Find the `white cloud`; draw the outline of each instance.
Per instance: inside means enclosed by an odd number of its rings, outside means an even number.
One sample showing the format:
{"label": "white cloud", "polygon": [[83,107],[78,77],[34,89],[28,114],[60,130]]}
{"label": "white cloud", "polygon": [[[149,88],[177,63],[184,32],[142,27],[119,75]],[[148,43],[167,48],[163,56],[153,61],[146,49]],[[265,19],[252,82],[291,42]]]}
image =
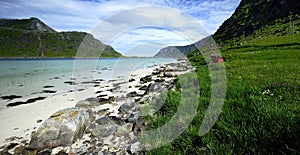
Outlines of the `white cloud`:
{"label": "white cloud", "polygon": [[[2,0],[0,3],[0,18],[23,18],[38,17],[48,25],[58,31],[83,31],[90,32],[99,22],[102,24],[100,34],[95,34],[105,43],[112,41],[113,37],[117,38],[118,35],[123,35],[117,40],[119,44],[113,44],[114,48],[119,49],[130,49],[129,41],[134,46],[143,43],[139,40],[150,41],[159,41],[164,44],[169,45],[173,43],[180,44],[188,43],[182,39],[183,33],[190,41],[194,42],[200,39],[199,36],[207,35],[204,30],[205,28],[210,35],[215,32],[225,19],[231,15],[241,0],[202,0],[196,1],[174,0],[110,0],[68,0],[64,1],[58,0]],[[134,13],[126,10],[138,7],[149,6],[153,5],[174,8],[174,11],[164,11],[163,13],[150,7],[146,10],[136,10]],[[168,30],[163,30],[156,28],[144,30],[142,34],[140,31],[131,31],[135,25],[139,26],[142,24],[145,26],[155,26],[163,28],[172,28]],[[176,36],[168,31],[178,32],[182,34]],[[187,20],[184,14],[192,16],[193,19]],[[113,18],[110,17],[121,12],[124,13]],[[135,32],[137,35],[128,35],[127,32]],[[203,27],[203,29],[199,30],[199,22]],[[121,34],[117,34],[112,33],[112,28],[116,32]],[[157,36],[151,36],[151,33],[155,34]],[[131,38],[126,39],[127,36]],[[125,51],[119,51],[124,53]]]}

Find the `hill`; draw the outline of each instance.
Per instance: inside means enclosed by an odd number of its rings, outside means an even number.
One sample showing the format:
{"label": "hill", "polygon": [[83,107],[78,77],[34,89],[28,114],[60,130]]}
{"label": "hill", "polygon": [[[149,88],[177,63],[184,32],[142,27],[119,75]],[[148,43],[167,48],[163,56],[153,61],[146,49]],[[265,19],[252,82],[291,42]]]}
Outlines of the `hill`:
{"label": "hill", "polygon": [[290,18],[293,20],[299,19],[300,9],[300,1],[296,0],[242,0],[241,2],[231,17],[224,22],[219,28],[213,36],[217,43],[223,42],[242,37],[248,37],[260,29],[265,27],[269,25],[275,25],[285,23],[290,23]]}
{"label": "hill", "polygon": [[[300,154],[300,125],[300,108],[299,104],[300,100],[300,74],[299,70],[300,62],[300,22],[299,13],[295,8],[299,7],[299,1],[293,0],[247,0],[243,0],[231,18],[227,19],[213,36],[221,46],[220,50],[225,60],[223,63],[205,63],[204,56],[196,50],[191,52],[188,56],[190,62],[196,68],[195,73],[198,79],[200,96],[197,114],[184,132],[172,142],[162,147],[149,151],[149,154]],[[180,99],[181,95],[180,83],[177,83],[178,87],[177,90],[170,91],[166,102],[154,115],[149,121],[149,129],[156,129],[164,126],[176,114],[179,104],[176,99]],[[218,70],[219,66],[225,66],[226,84],[226,95],[221,114],[216,116],[213,112],[221,109],[209,110],[209,106],[214,105],[211,97],[213,92],[212,87],[218,85],[225,85],[218,78],[224,76],[222,70]],[[212,113],[211,120],[217,119],[213,126],[208,133],[203,136],[199,136],[199,130],[205,115]],[[258,22],[255,28],[250,23]],[[181,81],[186,81],[184,77],[179,77]],[[286,12],[294,11],[291,16]],[[290,18],[293,24],[291,25]]]}
{"label": "hill", "polygon": [[[77,51],[79,47],[82,51],[80,57],[99,57],[101,54],[101,57],[118,57],[122,55],[115,51],[111,46],[103,44],[102,42],[96,39],[90,34],[83,32],[57,32],[38,19],[36,18],[32,18],[28,19],[0,19],[0,34],[1,32],[0,41],[0,57],[61,57],[68,58],[75,57]],[[84,45],[81,43],[85,39]]]}
{"label": "hill", "polygon": [[154,57],[162,57],[177,58],[184,57],[191,53],[191,52],[196,50],[198,48],[205,44],[210,38],[211,40],[211,36],[208,36],[193,44],[184,46],[172,46],[166,47],[162,49],[156,54],[155,53]]}

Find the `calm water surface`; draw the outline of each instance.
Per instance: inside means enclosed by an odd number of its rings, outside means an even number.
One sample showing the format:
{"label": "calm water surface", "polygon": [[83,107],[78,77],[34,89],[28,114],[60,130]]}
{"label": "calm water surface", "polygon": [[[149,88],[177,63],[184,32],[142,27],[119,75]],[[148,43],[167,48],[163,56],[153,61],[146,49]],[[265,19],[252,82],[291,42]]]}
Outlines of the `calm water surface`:
{"label": "calm water surface", "polygon": [[[39,60],[35,59],[17,60],[0,60],[0,96],[17,95],[22,96],[22,99],[31,98],[37,96],[45,96],[54,95],[60,93],[64,93],[76,89],[80,89],[91,86],[93,84],[80,84],[83,82],[100,79],[105,81],[123,79],[131,73],[132,71],[149,67],[156,65],[160,65],[176,61],[175,59],[161,58],[106,58],[102,59],[59,59]],[[13,101],[0,99],[0,103],[9,103]],[[49,90],[56,91],[56,93],[45,93],[44,90]],[[66,81],[78,83],[76,85],[72,85],[65,83]],[[54,86],[46,89],[45,86]]]}

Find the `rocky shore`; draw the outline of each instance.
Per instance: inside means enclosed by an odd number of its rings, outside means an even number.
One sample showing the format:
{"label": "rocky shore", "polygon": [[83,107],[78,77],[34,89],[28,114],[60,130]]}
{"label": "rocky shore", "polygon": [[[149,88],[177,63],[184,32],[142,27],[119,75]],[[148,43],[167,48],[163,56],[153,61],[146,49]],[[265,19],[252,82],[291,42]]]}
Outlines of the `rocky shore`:
{"label": "rocky shore", "polygon": [[0,148],[0,154],[21,154],[25,155],[46,154],[56,154],[60,155],[67,154],[134,154],[142,151],[138,137],[139,134],[147,124],[140,117],[140,111],[142,107],[148,104],[153,100],[158,98],[164,92],[174,88],[174,79],[179,75],[192,71],[193,69],[184,59],[175,63],[167,64],[163,66],[157,66],[143,70],[139,70],[132,73],[129,78],[124,81],[111,81],[107,83],[100,83],[95,89],[94,97],[87,98],[76,103],[74,107],[59,110],[53,114],[46,120],[37,120],[40,124],[31,134],[29,139],[15,136],[7,138]]}

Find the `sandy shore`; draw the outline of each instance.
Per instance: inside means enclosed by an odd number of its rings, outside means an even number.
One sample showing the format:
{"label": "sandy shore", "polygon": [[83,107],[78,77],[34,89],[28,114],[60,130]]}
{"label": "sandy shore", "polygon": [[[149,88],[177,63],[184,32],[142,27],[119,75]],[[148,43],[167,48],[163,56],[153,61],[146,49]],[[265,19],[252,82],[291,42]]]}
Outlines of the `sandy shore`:
{"label": "sandy shore", "polygon": [[[100,152],[105,153],[109,152],[131,154],[139,151],[138,133],[148,124],[139,118],[140,108],[151,102],[163,92],[175,88],[173,81],[178,75],[193,71],[193,67],[187,66],[186,62],[173,63],[136,70],[129,72],[117,80],[110,80],[106,82],[94,80],[86,83],[91,84],[83,89],[76,89],[72,92],[64,93],[50,96],[45,99],[36,101],[34,103],[28,102],[22,102],[0,110],[0,121],[1,125],[0,140],[0,152],[12,154],[21,150],[23,155],[27,151],[31,152],[44,150],[52,152],[52,154],[56,154],[60,151],[73,154],[99,153]],[[53,130],[55,128],[55,133],[72,134],[73,128],[64,133],[65,128],[61,129],[56,129],[65,126],[60,124],[53,126],[44,125],[54,119],[56,124],[63,120],[68,120],[71,116],[75,118],[74,111],[78,110],[76,114],[82,111],[85,111],[75,119],[72,125],[78,120],[84,120],[86,124],[74,128],[80,132],[82,127],[84,133],[75,135],[81,135],[79,139],[71,143],[65,144],[61,143],[57,144],[51,141],[62,138],[64,142],[66,137],[53,134],[48,134],[48,129]],[[45,134],[51,136],[50,141],[42,142],[45,138],[33,138],[36,136],[45,136]],[[60,116],[74,110],[68,117]],[[52,116],[51,115],[60,110],[64,111]],[[43,129],[47,128],[44,133]],[[39,144],[43,144],[40,148]],[[31,134],[38,129],[34,134]]]}
{"label": "sandy shore", "polygon": [[[102,90],[106,89],[110,89],[114,83],[128,82],[129,78],[139,79],[140,78],[150,74],[154,69],[159,66],[149,68],[137,70],[132,72],[128,75],[124,77],[123,81],[116,81],[107,83],[103,83],[100,88],[92,87],[88,88],[82,91],[77,91],[50,96],[43,100],[37,101],[33,103],[15,106],[16,107],[10,107],[0,110],[0,122],[1,126],[0,133],[0,146],[6,145],[6,144],[14,142],[20,142],[25,140],[28,142],[30,138],[32,132],[40,126],[44,120],[45,120],[55,112],[62,109],[67,108],[74,107],[79,100],[83,100],[87,98],[94,97],[100,95],[95,93],[98,91],[104,91],[102,94],[109,95],[120,96],[137,89],[133,87],[131,88],[120,88],[119,93],[114,94],[110,94],[110,92]],[[134,81],[131,85],[137,85],[139,81]]]}
{"label": "sandy shore", "polygon": [[71,92],[57,95],[49,97],[44,100],[38,101],[30,104],[26,104],[13,107],[5,108],[0,111],[0,122],[1,126],[0,139],[0,145],[3,145],[5,143],[5,139],[15,136],[18,137],[24,137],[21,139],[25,140],[30,138],[30,135],[33,130],[38,127],[41,123],[37,123],[38,120],[45,120],[55,112],[61,109],[70,107],[74,107],[77,102],[79,98],[85,99],[86,98],[95,96],[95,88],[90,88],[79,92]]}

